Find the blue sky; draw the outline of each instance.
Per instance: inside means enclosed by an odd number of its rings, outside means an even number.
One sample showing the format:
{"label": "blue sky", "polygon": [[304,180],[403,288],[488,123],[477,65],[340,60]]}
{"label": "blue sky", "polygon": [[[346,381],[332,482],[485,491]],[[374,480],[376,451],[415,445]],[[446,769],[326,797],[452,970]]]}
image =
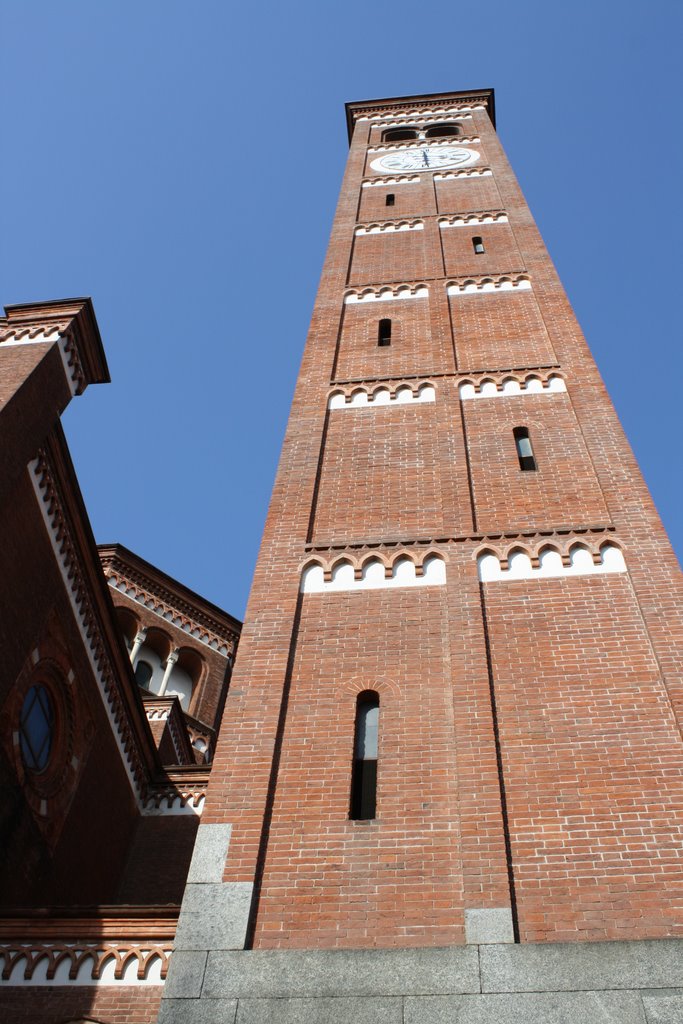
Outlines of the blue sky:
{"label": "blue sky", "polygon": [[0,31],[3,42],[0,299],[3,304],[88,294],[93,297],[112,375],[112,385],[92,388],[64,415],[65,426],[97,541],[119,541],[239,617],[244,608],[347,151],[343,103],[348,100],[494,86],[499,131],[677,550],[683,550],[681,463],[680,186],[683,175],[680,124],[682,4],[668,3],[443,2],[240,4],[212,0],[115,2],[0,0]]}

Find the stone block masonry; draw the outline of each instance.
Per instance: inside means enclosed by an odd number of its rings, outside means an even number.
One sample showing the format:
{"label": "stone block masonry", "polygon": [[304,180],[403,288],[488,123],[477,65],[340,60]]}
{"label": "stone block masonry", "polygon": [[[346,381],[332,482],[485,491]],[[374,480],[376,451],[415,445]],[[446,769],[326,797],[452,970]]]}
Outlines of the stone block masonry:
{"label": "stone block masonry", "polygon": [[[679,940],[659,941],[466,946],[448,949],[343,951],[339,950],[212,952],[203,968],[191,967],[192,986],[168,986],[158,1024],[369,1024],[542,1024],[669,1024],[679,1024],[683,1016],[683,943]],[[201,987],[201,999],[197,992],[197,979]]]}

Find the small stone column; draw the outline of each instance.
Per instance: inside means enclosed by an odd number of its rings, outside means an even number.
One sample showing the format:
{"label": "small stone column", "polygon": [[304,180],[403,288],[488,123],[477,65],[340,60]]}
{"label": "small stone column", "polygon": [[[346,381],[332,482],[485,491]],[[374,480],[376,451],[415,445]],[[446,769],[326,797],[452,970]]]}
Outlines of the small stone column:
{"label": "small stone column", "polygon": [[164,673],[158,695],[164,696],[174,665],[178,662],[179,652],[177,648],[172,650],[167,659]]}
{"label": "small stone column", "polygon": [[134,639],[133,645],[130,652],[130,658],[133,669],[135,669],[136,660],[140,650],[146,639],[147,633],[147,629],[140,629],[137,633]]}

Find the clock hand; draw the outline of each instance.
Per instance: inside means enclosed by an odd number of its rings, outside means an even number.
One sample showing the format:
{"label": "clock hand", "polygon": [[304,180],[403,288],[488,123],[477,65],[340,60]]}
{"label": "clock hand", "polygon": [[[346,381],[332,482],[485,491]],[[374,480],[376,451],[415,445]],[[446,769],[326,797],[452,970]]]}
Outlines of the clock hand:
{"label": "clock hand", "polygon": [[428,151],[423,149],[422,153],[424,162],[427,167],[429,167]]}

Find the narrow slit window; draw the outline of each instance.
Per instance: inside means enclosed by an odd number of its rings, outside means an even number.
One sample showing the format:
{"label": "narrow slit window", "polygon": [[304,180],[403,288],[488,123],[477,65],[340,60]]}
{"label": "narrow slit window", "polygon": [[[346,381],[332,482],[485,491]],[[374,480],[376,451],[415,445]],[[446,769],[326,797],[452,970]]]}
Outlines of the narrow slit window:
{"label": "narrow slit window", "polygon": [[395,205],[395,194],[391,193],[387,193],[385,200],[385,205],[389,207]]}
{"label": "narrow slit window", "polygon": [[383,347],[391,345],[392,327],[392,323],[391,319],[386,318],[384,319],[380,319],[378,327],[378,346]]}
{"label": "narrow slit window", "polygon": [[473,246],[475,254],[485,254],[485,249],[482,237],[478,236],[474,236],[472,239]]}
{"label": "narrow slit window", "polygon": [[524,427],[516,427],[513,431],[520,468],[522,471],[537,471],[537,466],[528,429]]}
{"label": "narrow slit window", "polygon": [[373,691],[365,691],[358,696],[356,711],[350,814],[351,820],[373,820],[376,816],[377,772],[378,748],[379,706],[379,696]]}

